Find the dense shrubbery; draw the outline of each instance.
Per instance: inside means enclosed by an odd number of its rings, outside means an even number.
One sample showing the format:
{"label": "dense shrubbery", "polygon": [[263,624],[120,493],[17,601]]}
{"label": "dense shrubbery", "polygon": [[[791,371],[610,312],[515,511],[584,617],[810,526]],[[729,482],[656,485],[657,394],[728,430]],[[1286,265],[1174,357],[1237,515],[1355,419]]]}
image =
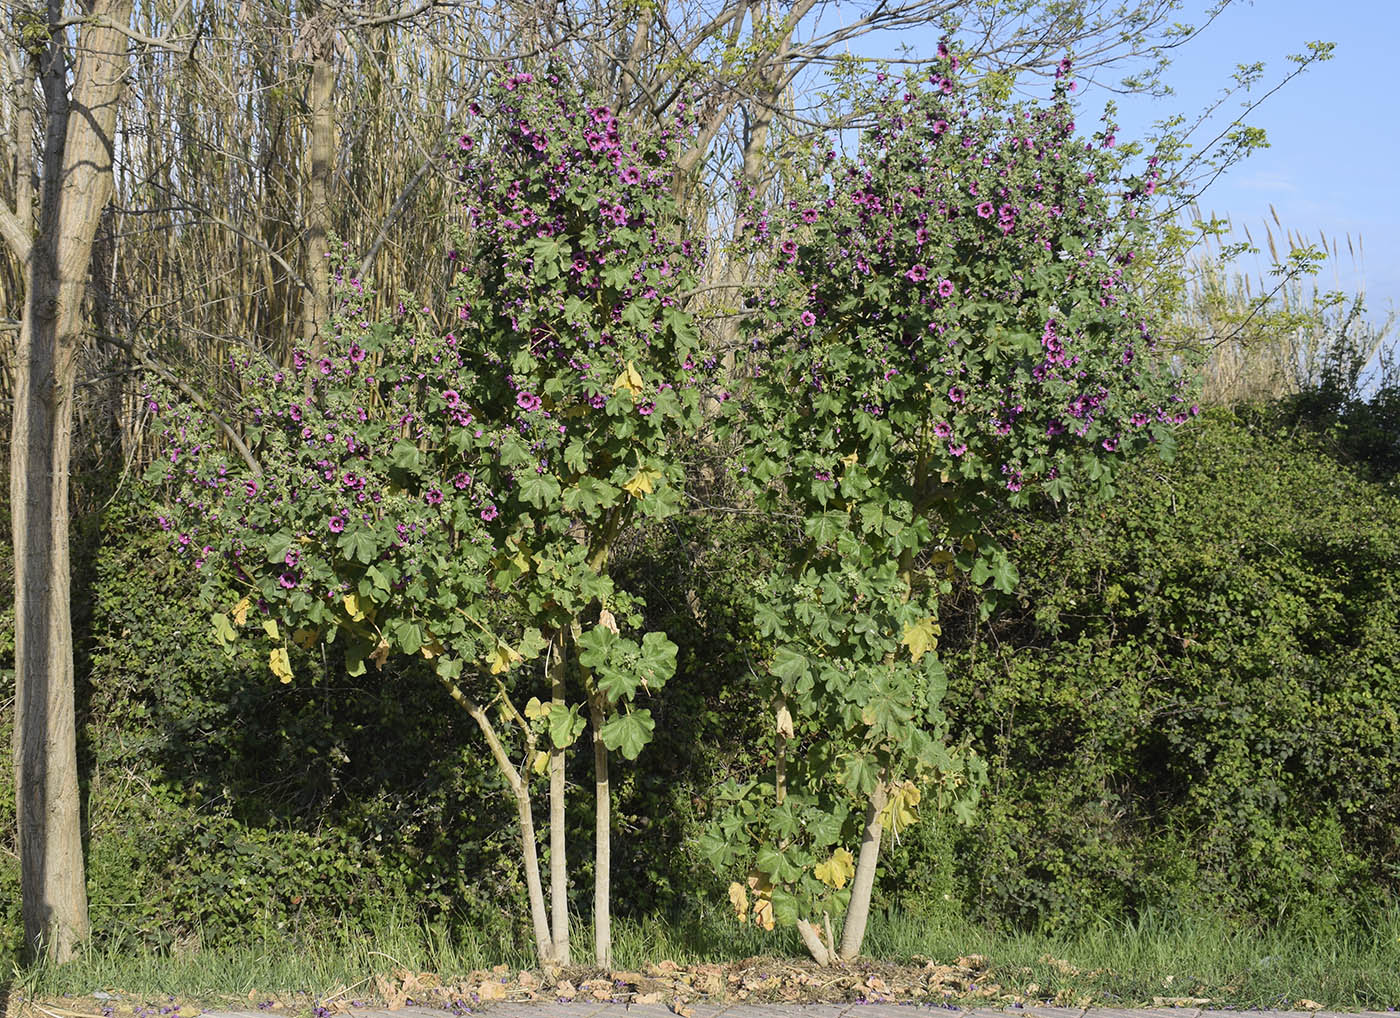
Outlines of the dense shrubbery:
{"label": "dense shrubbery", "polygon": [[[1353,404],[1342,428],[1293,408],[1213,414],[1183,433],[1177,461],[1133,463],[1114,502],[1062,509],[1059,527],[1037,527],[1031,510],[1003,517],[999,531],[1022,576],[1022,595],[981,623],[972,597],[944,617],[949,719],[991,762],[991,784],[974,827],[964,832],[931,815],[891,845],[882,901],[908,909],[964,911],[990,923],[1068,926],[1145,908],[1226,909],[1241,917],[1337,925],[1400,887],[1400,590],[1400,504],[1386,485],[1391,472],[1371,451],[1379,425]],[[251,649],[226,658],[210,635],[187,572],[142,525],[150,510],[137,497],[108,509],[93,572],[75,586],[90,589],[89,683],[84,756],[94,928],[163,944],[199,931],[211,943],[256,925],[292,929],[343,916],[370,927],[392,910],[524,939],[526,917],[503,917],[499,902],[521,900],[510,804],[457,714],[439,704],[432,674],[406,671],[398,687],[348,677],[336,657],[294,663],[317,681],[281,686]],[[617,792],[615,867],[618,884],[645,890],[616,903],[621,911],[683,919],[723,899],[692,853],[711,787],[771,767],[772,742],[747,669],[757,647],[736,581],[776,539],[754,523],[693,513],[643,527],[619,543],[618,584],[645,595],[653,625],[674,636],[682,677],[655,701],[657,767],[628,776]],[[588,795],[572,796],[570,824],[583,833],[591,822]],[[0,822],[14,809],[8,769],[0,770]],[[0,860],[0,893],[16,884],[13,855]],[[579,762],[571,782],[585,786],[591,776]],[[18,915],[0,913],[12,939]]]}

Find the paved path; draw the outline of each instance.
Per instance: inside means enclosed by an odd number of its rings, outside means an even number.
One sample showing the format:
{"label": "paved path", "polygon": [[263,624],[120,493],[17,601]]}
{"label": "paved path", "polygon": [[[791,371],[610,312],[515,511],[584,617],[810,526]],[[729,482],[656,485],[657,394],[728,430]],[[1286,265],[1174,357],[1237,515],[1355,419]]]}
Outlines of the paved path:
{"label": "paved path", "polygon": [[[1215,1010],[1184,1007],[1152,1008],[1078,1008],[1039,1006],[996,1008],[960,1008],[929,1004],[858,1003],[802,1005],[698,1002],[684,1006],[682,1018],[871,1018],[914,1018],[916,1012],[945,1018],[1255,1018],[1397,1018],[1397,1010],[1352,1012],[1264,1010]],[[590,1003],[496,1003],[472,1011],[493,1018],[678,1018],[677,1013],[659,1004]],[[355,1008],[349,1018],[444,1018],[450,1011],[418,1007],[404,1007],[394,1011]],[[200,1018],[269,1018],[265,1011],[207,1011]]]}

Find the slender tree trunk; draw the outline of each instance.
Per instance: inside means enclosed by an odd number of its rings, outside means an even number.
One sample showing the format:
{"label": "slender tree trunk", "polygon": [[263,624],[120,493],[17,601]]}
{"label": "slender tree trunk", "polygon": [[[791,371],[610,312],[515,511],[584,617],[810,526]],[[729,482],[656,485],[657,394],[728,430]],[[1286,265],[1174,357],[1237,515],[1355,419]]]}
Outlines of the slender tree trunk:
{"label": "slender tree trunk", "polygon": [[327,16],[313,8],[312,23],[306,29],[313,34],[309,102],[311,112],[310,159],[306,235],[307,291],[304,295],[302,323],[303,341],[308,349],[320,354],[325,349],[321,332],[329,319],[329,302],[328,239],[331,225],[330,187],[335,151],[333,31]]}
{"label": "slender tree trunk", "polygon": [[851,962],[859,956],[869,917],[869,910],[882,837],[881,812],[889,800],[883,774],[871,796],[867,810],[864,836],[856,866],[847,914],[843,925],[842,940],[839,955],[842,961]]}
{"label": "slender tree trunk", "polygon": [[[551,740],[549,754],[550,796],[550,873],[552,932],[552,958],[557,965],[569,965],[571,961],[569,924],[565,802],[565,751],[555,746]],[[551,710],[566,710],[565,691],[567,660],[565,656],[565,635],[562,629],[557,635],[550,666],[551,692]]]}
{"label": "slender tree trunk", "polygon": [[542,966],[552,964],[551,936],[542,887],[531,800],[528,785],[507,755],[484,708],[461,692],[455,684],[448,682],[449,691],[455,700],[466,709],[481,729],[499,769],[510,787],[516,801],[527,890],[537,951],[537,958]]}
{"label": "slender tree trunk", "polygon": [[[47,117],[43,155],[39,232],[28,244],[6,224],[6,240],[29,270],[28,288],[15,369],[15,397],[11,443],[11,488],[16,604],[16,717],[14,745],[22,905],[27,952],[65,962],[89,933],[83,860],[80,793],[77,776],[69,546],[69,491],[74,385],[84,330],[83,303],[94,237],[112,188],[112,138],[128,59],[126,40],[114,27],[129,22],[132,0],[95,0],[80,32],[70,72],[58,27],[41,66]],[[62,20],[62,3],[50,0],[50,25]],[[28,222],[29,209],[17,209],[17,221]]]}
{"label": "slender tree trunk", "polygon": [[815,926],[809,920],[802,919],[797,922],[797,929],[804,944],[818,965],[824,967],[829,966],[833,960],[832,953],[823,942]]}
{"label": "slender tree trunk", "polygon": [[595,885],[594,902],[595,962],[601,968],[610,969],[612,965],[612,951],[610,921],[610,790],[608,768],[608,751],[602,739],[601,730],[605,720],[600,693],[589,691],[595,778]]}

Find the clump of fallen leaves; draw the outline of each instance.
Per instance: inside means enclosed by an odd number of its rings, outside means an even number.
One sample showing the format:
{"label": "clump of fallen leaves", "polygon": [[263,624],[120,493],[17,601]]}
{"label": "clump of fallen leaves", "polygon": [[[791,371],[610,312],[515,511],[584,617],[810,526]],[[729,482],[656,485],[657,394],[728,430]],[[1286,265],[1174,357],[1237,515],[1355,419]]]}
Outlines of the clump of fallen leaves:
{"label": "clump of fallen leaves", "polygon": [[[767,1003],[928,1002],[1011,999],[994,980],[985,959],[972,954],[947,965],[920,957],[908,965],[862,960],[846,966],[822,968],[807,960],[756,957],[725,964],[680,965],[667,959],[640,971],[621,970],[605,971],[578,965],[541,973],[498,966],[490,970],[477,970],[448,983],[433,974],[400,969],[374,977],[381,997],[389,1011],[412,1005],[477,1008],[499,1002],[597,1001],[601,1003],[664,1004],[682,1018],[686,1018],[687,1005],[697,1001]],[[340,999],[325,999],[321,1006],[332,1012],[347,1012],[351,1009]]]}

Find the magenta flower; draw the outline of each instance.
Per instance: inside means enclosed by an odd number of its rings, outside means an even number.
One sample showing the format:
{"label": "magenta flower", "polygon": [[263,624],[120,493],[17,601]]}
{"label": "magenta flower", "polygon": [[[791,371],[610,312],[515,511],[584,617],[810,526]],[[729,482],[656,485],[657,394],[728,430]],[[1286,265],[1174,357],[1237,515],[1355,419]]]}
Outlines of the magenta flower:
{"label": "magenta flower", "polygon": [[966,444],[949,444],[949,453],[954,457],[960,457],[966,453],[967,449]]}
{"label": "magenta flower", "polygon": [[634,185],[641,182],[641,171],[636,165],[629,165],[620,171],[619,178],[623,184],[630,185]]}
{"label": "magenta flower", "polygon": [[289,571],[281,574],[279,578],[279,582],[282,587],[286,589],[292,589],[297,586],[298,578],[295,572]]}
{"label": "magenta flower", "polygon": [[334,515],[328,520],[327,525],[329,532],[337,534],[342,533],[346,525],[346,521],[341,515]]}
{"label": "magenta flower", "polygon": [[955,284],[950,280],[945,278],[940,281],[938,287],[938,291],[939,295],[945,298],[953,296],[955,292]]}
{"label": "magenta flower", "polygon": [[814,208],[809,208],[802,211],[801,215],[802,221],[809,224],[817,222],[819,216],[818,211]]}
{"label": "magenta flower", "polygon": [[352,362],[359,363],[365,359],[366,355],[365,349],[356,344],[351,344],[349,351],[349,357]]}
{"label": "magenta flower", "polygon": [[329,375],[332,371],[332,364],[330,360],[326,358],[322,358],[318,361],[318,365],[321,375]]}
{"label": "magenta flower", "polygon": [[976,210],[977,215],[982,218],[990,218],[994,210],[993,202],[985,201],[977,205]]}
{"label": "magenta flower", "polygon": [[940,438],[946,438],[951,436],[953,430],[951,424],[945,421],[941,421],[935,424],[934,431],[935,435]]}
{"label": "magenta flower", "polygon": [[932,126],[932,130],[935,135],[940,135],[946,132],[948,125],[947,120],[939,119],[933,122]]}
{"label": "magenta flower", "polygon": [[425,495],[425,500],[428,505],[438,505],[442,503],[443,499],[443,495],[441,491],[437,489],[430,489]]}
{"label": "magenta flower", "polygon": [[906,277],[913,282],[922,282],[927,278],[928,274],[927,269],[922,263],[913,265],[906,273]]}
{"label": "magenta flower", "polygon": [[804,327],[810,328],[814,326],[816,322],[816,317],[814,313],[808,310],[802,312],[801,317],[801,322]]}
{"label": "magenta flower", "polygon": [[460,395],[456,390],[448,389],[443,394],[443,398],[449,408],[453,408],[457,407],[460,401]]}
{"label": "magenta flower", "polygon": [[956,403],[962,403],[965,399],[965,392],[959,387],[956,386],[949,389],[948,396],[951,402]]}
{"label": "magenta flower", "polygon": [[453,476],[453,485],[460,490],[470,486],[472,479],[471,475],[464,472],[460,472]]}
{"label": "magenta flower", "polygon": [[516,401],[517,405],[523,410],[527,412],[531,412],[537,409],[541,406],[542,401],[540,397],[526,390],[523,390],[517,394]]}
{"label": "magenta flower", "polygon": [[493,504],[480,512],[481,519],[488,522],[496,519],[499,514],[497,507]]}

